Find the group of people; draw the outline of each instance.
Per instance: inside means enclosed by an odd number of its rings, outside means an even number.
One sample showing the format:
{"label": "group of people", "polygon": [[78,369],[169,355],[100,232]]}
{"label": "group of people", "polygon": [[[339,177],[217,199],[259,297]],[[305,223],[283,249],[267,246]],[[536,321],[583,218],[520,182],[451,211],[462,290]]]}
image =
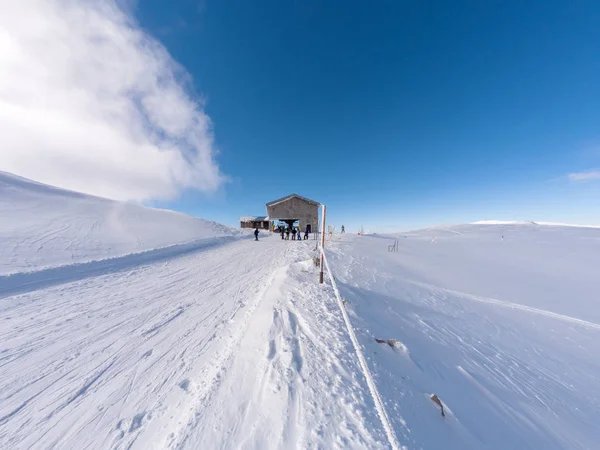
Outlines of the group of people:
{"label": "group of people", "polygon": [[[301,236],[302,232],[300,227],[292,227],[288,227],[278,226],[278,230],[281,236],[282,240],[290,240],[290,233],[292,236],[292,240],[298,240],[298,241],[302,240]],[[307,226],[304,233],[304,240],[307,240],[309,235],[309,227]]]}
{"label": "group of people", "polygon": [[[292,234],[292,240],[296,240],[301,241],[301,236],[302,232],[300,228],[292,227],[291,231],[289,227],[278,226],[278,231],[281,235],[282,240],[290,240],[290,234]],[[307,226],[304,233],[304,240],[308,240],[309,232],[310,228]],[[254,232],[255,240],[258,241],[259,230],[257,227]]]}

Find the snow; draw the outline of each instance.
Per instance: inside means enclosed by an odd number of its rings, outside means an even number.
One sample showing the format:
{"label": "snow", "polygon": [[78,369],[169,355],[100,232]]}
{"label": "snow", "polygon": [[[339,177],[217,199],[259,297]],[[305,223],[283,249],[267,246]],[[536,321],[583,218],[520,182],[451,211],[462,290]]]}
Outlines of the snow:
{"label": "snow", "polygon": [[477,225],[538,225],[539,223],[540,222],[528,221],[508,221],[488,220],[484,220],[480,221],[477,221],[472,224]]}
{"label": "snow", "polygon": [[[175,424],[187,418],[201,392],[210,388],[222,365],[234,350],[244,325],[259,301],[271,276],[272,263],[254,267],[254,257],[276,262],[281,249],[271,245],[258,250],[252,241],[244,240],[235,245],[228,244],[161,261],[89,278],[71,279],[66,283],[3,299],[0,305],[0,318],[2,322],[1,365],[0,448],[44,448],[53,445],[59,448],[126,448],[135,441],[140,449],[152,442],[166,442]],[[235,273],[236,283],[228,282]]]}
{"label": "snow", "polygon": [[[335,235],[325,243],[331,278],[319,285],[315,241],[283,241],[276,235],[261,231],[258,242],[228,227],[178,214],[58,190],[3,173],[1,179],[0,328],[0,448],[147,449],[389,448],[395,438],[403,449],[590,449],[600,443],[600,429],[595,422],[600,410],[600,306],[596,301],[600,283],[593,270],[600,264],[600,229],[511,223],[457,225],[386,236]],[[387,253],[388,244],[397,238],[399,252]],[[115,207],[120,210],[115,223],[107,218]],[[436,394],[446,413],[432,399]]]}
{"label": "snow", "polygon": [[506,221],[486,220],[474,222],[473,224],[478,225],[484,224],[493,225],[519,224],[550,226],[572,227],[585,228],[600,228],[600,225],[585,225],[553,222],[535,221],[518,222],[520,221]]}
{"label": "snow", "polygon": [[171,211],[148,208],[139,205],[123,203],[64,190],[38,183],[0,171],[0,228],[0,275],[22,272],[116,257],[198,240],[239,236],[238,231],[222,225]]}
{"label": "snow", "polygon": [[[400,441],[410,448],[479,449],[531,448],[576,449],[596,448],[600,435],[594,419],[600,411],[600,306],[597,301],[600,284],[592,269],[600,264],[600,230],[591,228],[535,227],[519,224],[503,225],[462,225],[449,228],[444,234],[432,229],[400,235],[398,253],[387,253],[388,239],[348,235],[330,244],[330,260],[341,294],[349,303],[350,316]],[[439,409],[428,397],[435,393],[444,403],[447,415],[442,419]],[[395,339],[402,344],[400,349],[377,343],[375,339]]]}

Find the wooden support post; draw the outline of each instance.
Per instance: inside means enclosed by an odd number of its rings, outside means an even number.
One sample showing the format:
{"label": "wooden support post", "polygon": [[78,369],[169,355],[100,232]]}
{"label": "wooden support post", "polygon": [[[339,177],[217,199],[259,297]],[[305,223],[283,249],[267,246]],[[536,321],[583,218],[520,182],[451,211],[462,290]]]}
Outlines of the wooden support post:
{"label": "wooden support post", "polygon": [[327,206],[323,205],[322,215],[322,219],[321,240],[321,254],[320,273],[320,277],[319,282],[321,285],[324,281],[324,253],[325,235],[326,211],[326,207]]}

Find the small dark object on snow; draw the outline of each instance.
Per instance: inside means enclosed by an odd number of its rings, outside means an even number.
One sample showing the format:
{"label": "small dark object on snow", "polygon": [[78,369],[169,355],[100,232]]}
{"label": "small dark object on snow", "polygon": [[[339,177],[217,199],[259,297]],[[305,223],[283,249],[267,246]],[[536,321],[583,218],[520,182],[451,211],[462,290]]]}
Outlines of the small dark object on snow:
{"label": "small dark object on snow", "polygon": [[429,398],[441,408],[441,413],[442,417],[445,417],[445,414],[443,405],[441,401],[437,395],[435,394],[434,394]]}
{"label": "small dark object on snow", "polygon": [[386,343],[391,347],[391,348],[396,349],[396,344],[399,342],[395,339],[389,339],[387,340],[375,338],[376,342],[381,344]]}

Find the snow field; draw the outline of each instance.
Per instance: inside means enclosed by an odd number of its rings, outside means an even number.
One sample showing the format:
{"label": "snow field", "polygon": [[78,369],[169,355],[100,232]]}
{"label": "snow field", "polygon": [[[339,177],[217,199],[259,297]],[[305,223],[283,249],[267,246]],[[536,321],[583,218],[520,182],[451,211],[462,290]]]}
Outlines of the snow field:
{"label": "snow field", "polygon": [[[582,449],[596,448],[600,438],[594,419],[600,411],[600,345],[600,330],[594,321],[599,309],[595,297],[600,282],[586,278],[585,291],[581,286],[575,291],[583,297],[566,297],[560,303],[557,294],[582,273],[568,273],[581,268],[581,260],[569,256],[568,263],[558,265],[550,258],[578,254],[585,260],[592,260],[597,254],[597,244],[587,230],[568,229],[565,237],[560,229],[544,230],[532,236],[529,229],[512,228],[513,237],[520,242],[509,249],[501,247],[500,231],[462,225],[431,242],[431,230],[401,238],[399,253],[387,253],[387,239],[347,236],[331,242],[329,260],[357,335],[399,440],[410,448],[500,449],[511,448]],[[428,398],[437,394],[445,405],[446,417],[442,419],[439,407]],[[374,339],[396,339],[401,343],[396,350]],[[517,292],[520,288],[536,298],[508,297],[506,293]],[[494,260],[493,274],[486,274],[482,261]],[[539,262],[527,271],[521,260],[530,261],[538,258]],[[537,286],[533,289],[523,283],[529,273]],[[495,299],[480,295],[482,289],[499,294]],[[542,278],[546,278],[546,293],[541,290]],[[561,251],[571,241],[570,253]],[[527,305],[543,306],[546,297],[546,310]],[[480,258],[481,249],[490,254]],[[583,254],[583,241],[588,248]],[[553,308],[571,315],[554,312]],[[560,272],[549,271],[556,266]]]}

